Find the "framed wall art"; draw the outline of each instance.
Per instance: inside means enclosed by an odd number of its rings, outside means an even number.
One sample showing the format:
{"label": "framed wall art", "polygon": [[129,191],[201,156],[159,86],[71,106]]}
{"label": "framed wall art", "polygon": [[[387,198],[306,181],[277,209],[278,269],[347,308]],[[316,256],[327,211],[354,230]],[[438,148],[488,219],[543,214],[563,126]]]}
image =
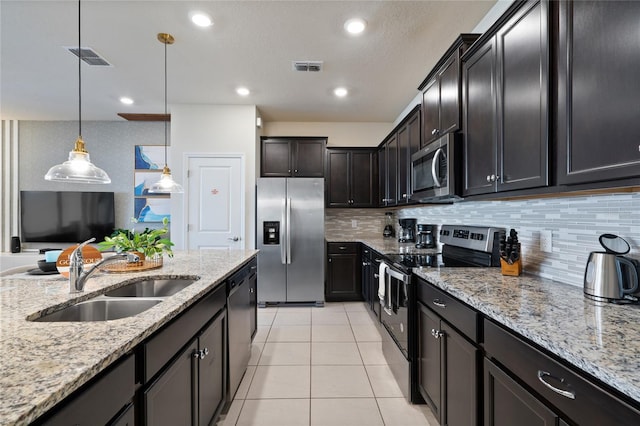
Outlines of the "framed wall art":
{"label": "framed wall art", "polygon": [[136,145],[134,155],[135,160],[134,169],[134,218],[140,223],[156,223],[161,222],[166,216],[170,221],[170,195],[163,194],[159,195],[150,194],[148,191],[151,185],[160,179],[162,170],[164,165],[164,145]]}

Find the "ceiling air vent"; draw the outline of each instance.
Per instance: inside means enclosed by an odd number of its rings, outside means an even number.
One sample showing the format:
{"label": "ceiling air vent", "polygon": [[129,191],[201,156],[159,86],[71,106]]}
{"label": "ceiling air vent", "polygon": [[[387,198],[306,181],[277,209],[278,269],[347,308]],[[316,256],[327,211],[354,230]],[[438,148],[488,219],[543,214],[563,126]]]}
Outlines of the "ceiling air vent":
{"label": "ceiling air vent", "polygon": [[[94,66],[112,66],[108,62],[92,49],[87,47],[84,47],[80,49],[81,51],[81,59],[89,65]],[[66,49],[77,57],[79,56],[79,49],[76,47],[64,47]]]}
{"label": "ceiling air vent", "polygon": [[318,72],[322,71],[323,61],[293,61],[292,65],[294,71],[308,72]]}

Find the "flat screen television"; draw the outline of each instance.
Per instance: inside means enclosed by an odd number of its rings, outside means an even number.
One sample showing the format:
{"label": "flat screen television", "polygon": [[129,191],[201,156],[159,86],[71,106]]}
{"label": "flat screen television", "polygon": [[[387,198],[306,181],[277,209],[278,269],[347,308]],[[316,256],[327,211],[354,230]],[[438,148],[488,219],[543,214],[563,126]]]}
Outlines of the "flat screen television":
{"label": "flat screen television", "polygon": [[41,191],[20,191],[21,237],[24,242],[44,242],[79,243],[95,237],[98,242],[103,240],[105,236],[111,235],[115,227],[114,192]]}

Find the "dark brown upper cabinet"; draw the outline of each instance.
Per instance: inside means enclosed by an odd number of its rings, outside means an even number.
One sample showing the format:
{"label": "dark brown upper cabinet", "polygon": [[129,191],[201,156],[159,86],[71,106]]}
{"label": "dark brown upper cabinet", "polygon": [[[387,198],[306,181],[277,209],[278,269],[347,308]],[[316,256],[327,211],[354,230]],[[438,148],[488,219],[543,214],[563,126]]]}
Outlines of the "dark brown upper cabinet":
{"label": "dark brown upper cabinet", "polygon": [[324,163],[327,138],[287,137],[261,137],[261,177],[324,177]]}
{"label": "dark brown upper cabinet", "polygon": [[380,185],[379,192],[382,197],[381,202],[381,206],[393,206],[397,205],[398,195],[398,140],[397,133],[394,131],[384,140],[380,147],[379,155],[384,164],[380,164],[380,173],[384,170],[384,175],[380,175]]}
{"label": "dark brown upper cabinet", "polygon": [[422,143],[425,145],[445,134],[459,129],[461,116],[461,76],[460,55],[478,38],[480,34],[461,34],[418,88],[423,92],[422,103],[423,125],[423,132]]}
{"label": "dark brown upper cabinet", "polygon": [[408,116],[405,122],[397,131],[399,155],[398,166],[398,204],[406,204],[410,202],[410,198],[412,194],[411,177],[411,156],[421,148],[421,112],[418,105]]}
{"label": "dark brown upper cabinet", "polygon": [[379,193],[381,197],[380,207],[401,205],[409,203],[411,195],[411,155],[420,149],[421,141],[421,116],[420,105],[416,105],[402,120],[379,146]]}
{"label": "dark brown upper cabinet", "polygon": [[557,171],[559,184],[573,184],[640,177],[640,121],[638,117],[638,96],[640,92],[640,79],[637,72],[640,67],[640,50],[638,46],[638,24],[640,20],[640,1],[600,2],[559,1],[558,68],[558,156]]}
{"label": "dark brown upper cabinet", "polygon": [[326,169],[326,207],[378,207],[377,190],[378,185],[377,166],[377,148],[328,148],[327,152]]}
{"label": "dark brown upper cabinet", "polygon": [[462,57],[463,65],[463,109],[464,161],[463,196],[548,186],[549,182],[549,9],[547,1],[516,2]]}

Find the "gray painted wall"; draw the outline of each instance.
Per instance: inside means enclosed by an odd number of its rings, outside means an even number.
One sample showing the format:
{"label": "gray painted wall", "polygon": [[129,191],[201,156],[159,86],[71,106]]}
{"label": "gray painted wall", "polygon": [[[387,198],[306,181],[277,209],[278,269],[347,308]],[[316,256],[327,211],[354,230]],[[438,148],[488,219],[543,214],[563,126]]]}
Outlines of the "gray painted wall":
{"label": "gray painted wall", "polygon": [[[78,132],[78,124],[74,121],[19,121],[19,190],[87,191],[111,191],[115,192],[116,228],[130,228],[134,225],[129,221],[133,217],[134,145],[164,145],[164,122],[131,122],[121,121],[105,122],[101,121],[83,122],[83,138],[93,163],[107,172],[113,182],[108,185],[95,185],[62,183],[45,181],[44,176],[50,167],[66,160],[74,145]],[[22,246],[29,249],[28,243]]]}

